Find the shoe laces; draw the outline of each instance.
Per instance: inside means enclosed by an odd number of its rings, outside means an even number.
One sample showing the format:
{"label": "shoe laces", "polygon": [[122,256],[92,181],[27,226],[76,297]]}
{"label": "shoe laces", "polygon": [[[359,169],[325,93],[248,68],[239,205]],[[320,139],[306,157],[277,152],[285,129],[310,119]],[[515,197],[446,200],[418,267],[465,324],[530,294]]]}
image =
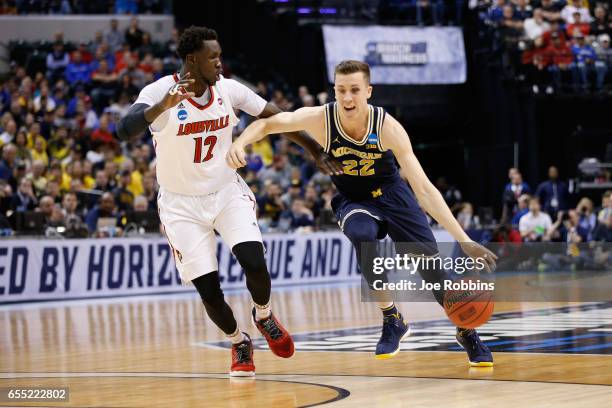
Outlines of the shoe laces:
{"label": "shoe laces", "polygon": [[400,319],[401,319],[399,313],[383,317],[383,321],[382,338],[386,339],[390,338],[393,334],[392,332],[393,328],[399,327]]}
{"label": "shoe laces", "polygon": [[250,360],[250,344],[245,342],[245,343],[240,344],[235,347],[236,357],[237,362],[240,363],[248,363]]}
{"label": "shoe laces", "polygon": [[459,330],[458,332],[460,337],[470,338],[470,342],[471,348],[479,353],[483,353],[485,352],[484,345],[480,338],[479,337],[476,333],[476,331],[472,329],[467,329],[469,330]]}
{"label": "shoe laces", "polygon": [[282,337],[282,332],[278,326],[275,320],[275,319],[270,316],[269,318],[259,324],[263,324],[262,325],[264,329],[270,336],[273,340],[277,340],[278,338]]}

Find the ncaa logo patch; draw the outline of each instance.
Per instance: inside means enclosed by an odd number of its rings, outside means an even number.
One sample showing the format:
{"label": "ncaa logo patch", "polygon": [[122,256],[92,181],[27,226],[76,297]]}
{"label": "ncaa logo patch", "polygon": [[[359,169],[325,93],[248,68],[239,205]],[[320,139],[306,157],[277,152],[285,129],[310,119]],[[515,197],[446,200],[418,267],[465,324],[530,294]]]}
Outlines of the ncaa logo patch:
{"label": "ncaa logo patch", "polygon": [[183,109],[178,111],[177,116],[179,120],[183,121],[188,118],[188,114],[186,110]]}
{"label": "ncaa logo patch", "polygon": [[367,139],[366,148],[367,149],[376,149],[377,147],[378,138],[377,134],[370,134]]}

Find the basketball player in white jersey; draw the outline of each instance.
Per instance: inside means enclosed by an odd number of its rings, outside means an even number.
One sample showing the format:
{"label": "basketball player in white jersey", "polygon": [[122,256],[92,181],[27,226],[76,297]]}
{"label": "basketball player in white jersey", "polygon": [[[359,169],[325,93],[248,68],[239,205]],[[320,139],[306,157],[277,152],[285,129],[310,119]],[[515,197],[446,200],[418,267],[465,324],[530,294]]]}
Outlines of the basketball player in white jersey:
{"label": "basketball player in white jersey", "polygon": [[[225,301],[220,284],[216,254],[215,229],[230,248],[245,272],[247,287],[253,299],[252,317],[258,329],[266,339],[272,352],[286,359],[294,354],[292,338],[270,311],[271,283],[265,260],[261,234],[257,223],[254,196],[244,181],[224,160],[232,142],[232,129],[238,122],[233,109],[239,109],[256,117],[268,117],[280,112],[276,106],[267,102],[244,85],[221,76],[221,50],[215,30],[192,26],[184,31],[179,40],[178,53],[184,63],[181,72],[161,78],[143,89],[128,114],[118,125],[118,137],[125,139],[141,134],[148,126],[152,134],[157,158],[156,171],[160,188],[158,199],[160,218],[173,251],[177,268],[183,281],[191,281],[200,294],[208,315],[232,343],[232,361],[230,376],[254,376],[253,349],[250,337],[239,329],[232,311]],[[295,133],[291,138],[306,148],[315,158],[318,166],[328,174],[340,172],[340,168],[306,135]]]}

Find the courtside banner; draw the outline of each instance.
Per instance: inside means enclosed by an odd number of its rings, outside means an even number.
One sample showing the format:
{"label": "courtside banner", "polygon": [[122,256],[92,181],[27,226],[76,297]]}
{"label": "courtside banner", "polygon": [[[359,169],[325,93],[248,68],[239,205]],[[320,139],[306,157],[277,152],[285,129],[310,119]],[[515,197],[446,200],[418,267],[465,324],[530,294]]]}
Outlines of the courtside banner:
{"label": "courtside banner", "polygon": [[457,84],[466,82],[466,61],[464,43],[461,29],[456,27],[402,27],[380,26],[341,26],[323,25],[324,42],[329,80],[333,83],[335,66],[343,60],[351,59],[367,62],[371,68],[371,84]]}
{"label": "courtside banner", "polygon": [[[182,285],[175,266],[172,252],[164,238],[115,238],[110,239],[52,240],[22,240],[16,239],[0,241],[0,303],[57,299],[67,299],[184,291],[193,291],[194,287]],[[269,234],[264,236],[268,265],[274,286],[303,283],[318,283],[359,279],[357,272],[357,263],[351,244],[341,232],[305,234]],[[245,277],[241,267],[225,245],[219,242],[217,252],[222,288],[245,288]]]}

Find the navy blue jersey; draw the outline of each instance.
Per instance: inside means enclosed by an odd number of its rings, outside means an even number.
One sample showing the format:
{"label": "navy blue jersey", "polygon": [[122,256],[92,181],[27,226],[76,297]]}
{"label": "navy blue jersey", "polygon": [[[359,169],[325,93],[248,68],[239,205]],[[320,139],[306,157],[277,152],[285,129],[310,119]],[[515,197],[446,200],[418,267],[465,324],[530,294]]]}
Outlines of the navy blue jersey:
{"label": "navy blue jersey", "polygon": [[383,108],[369,105],[369,118],[366,132],[361,139],[357,141],[350,138],[341,126],[337,103],[327,103],[325,107],[325,118],[326,140],[325,151],[343,164],[344,174],[331,177],[339,192],[348,198],[354,200],[361,200],[371,198],[377,198],[381,193],[381,188],[400,181],[399,170],[393,154],[390,150],[385,150],[381,144],[380,138],[385,117],[385,113]]}

